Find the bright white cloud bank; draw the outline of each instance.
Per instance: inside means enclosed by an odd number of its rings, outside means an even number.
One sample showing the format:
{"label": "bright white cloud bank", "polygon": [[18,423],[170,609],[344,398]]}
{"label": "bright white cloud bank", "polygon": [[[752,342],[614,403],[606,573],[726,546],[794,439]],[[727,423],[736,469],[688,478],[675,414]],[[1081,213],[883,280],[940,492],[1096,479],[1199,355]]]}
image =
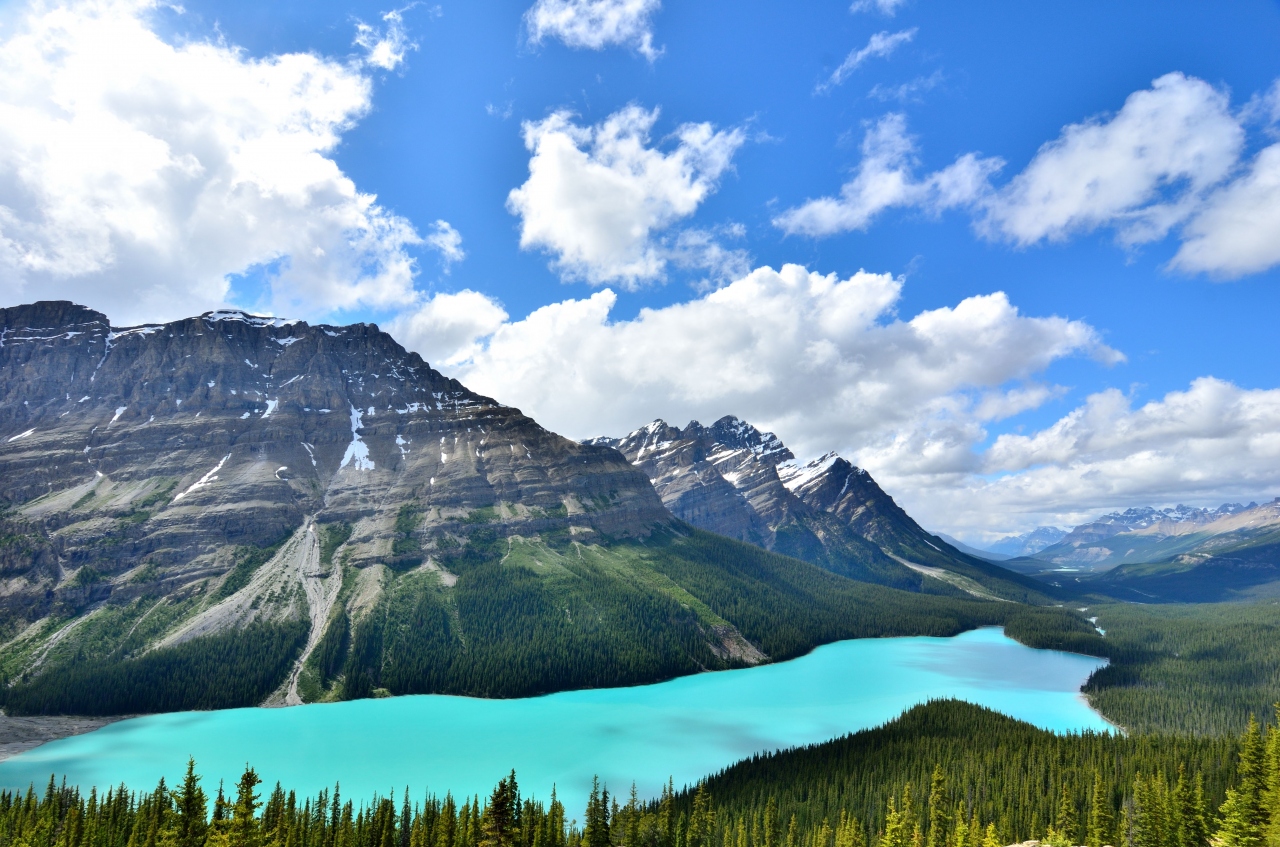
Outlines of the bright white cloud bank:
{"label": "bright white cloud bank", "polygon": [[650,17],[660,9],[660,0],[539,0],[526,12],[525,20],[531,42],[537,44],[548,38],[557,38],[570,47],[600,50],[608,46],[630,46],[653,62],[660,52],[653,47],[653,36]]}
{"label": "bright white cloud bank", "polygon": [[1232,112],[1227,95],[1202,80],[1171,72],[1129,96],[1118,112],[1064,127],[1059,137],[1042,146],[1025,168],[1001,187],[992,182],[1004,162],[969,152],[942,170],[918,177],[918,151],[900,115],[888,115],[867,130],[856,175],[842,186],[838,196],[814,198],[775,217],[774,224],[789,234],[823,237],[867,228],[882,212],[892,208],[912,208],[935,214],[949,208],[967,208],[982,235],[1026,247],[1109,227],[1126,248],[1152,242],[1174,233],[1182,241],[1171,268],[1232,278],[1280,265],[1280,143],[1267,146],[1250,159],[1246,155],[1246,119],[1260,108]]}
{"label": "bright white cloud bank", "polygon": [[173,13],[152,0],[99,0],[74,3],[41,3],[12,15],[0,42],[0,297],[11,302],[54,295],[106,309],[119,321],[177,317],[225,304],[229,275],[262,273],[270,284],[269,306],[283,313],[313,315],[356,306],[390,307],[413,301],[414,262],[408,249],[422,240],[409,222],[378,205],[374,196],[360,191],[331,158],[342,134],[369,110],[372,88],[365,67],[394,68],[409,48],[398,16],[384,19],[384,29],[359,29],[356,41],[368,50],[368,58],[344,64],[305,53],[253,58],[219,41],[167,44],[152,28],[152,15]]}
{"label": "bright white cloud bank", "polygon": [[[1201,377],[1184,390],[1138,406],[1114,388],[1094,395],[1053,425],[1030,435],[1001,435],[988,450],[978,455],[976,472],[927,475],[913,479],[886,466],[882,476],[889,487],[903,486],[906,504],[940,529],[975,530],[994,538],[1008,528],[1033,526],[1039,523],[1077,523],[1115,508],[1181,502],[1208,505],[1280,494],[1280,389],[1247,390],[1217,379]],[[864,461],[874,469],[877,458],[871,451]]]}
{"label": "bright white cloud bank", "polygon": [[[779,270],[764,267],[691,302],[642,311],[634,320],[611,320],[617,296],[609,290],[547,306],[513,322],[499,306],[476,292],[437,296],[391,330],[476,390],[517,406],[553,430],[575,437],[624,433],[658,416],[679,424],[734,414],[779,433],[800,456],[811,456],[835,448],[871,471],[915,515],[937,529],[1004,531],[1128,502],[1160,502],[1266,478],[1266,455],[1280,482],[1280,425],[1276,414],[1257,411],[1268,403],[1280,411],[1280,390],[1269,400],[1210,380],[1198,382],[1190,392],[1135,411],[1114,391],[1098,395],[1054,426],[1031,436],[1003,436],[986,448],[987,426],[1061,396],[1063,388],[1042,382],[1041,373],[1056,360],[1084,354],[1108,365],[1123,360],[1083,321],[1022,315],[999,291],[904,319],[894,316],[904,282],[889,275],[860,272],[845,280],[790,264]],[[1220,460],[1242,444],[1253,445],[1225,464]]]}
{"label": "bright white cloud bank", "polygon": [[668,261],[697,264],[700,255],[711,256],[712,271],[722,263],[720,253],[686,249],[689,238],[667,232],[673,224],[693,214],[731,164],[732,157],[746,139],[740,129],[716,130],[708,123],[684,124],[674,131],[674,148],[667,152],[651,143],[650,134],[659,112],[630,105],[595,126],[577,126],[569,112],[557,112],[544,119],[523,124],[524,141],[531,154],[528,180],[509,194],[508,209],[521,219],[520,246],[550,252],[560,273],[594,283],[616,282],[628,287],[663,278]]}

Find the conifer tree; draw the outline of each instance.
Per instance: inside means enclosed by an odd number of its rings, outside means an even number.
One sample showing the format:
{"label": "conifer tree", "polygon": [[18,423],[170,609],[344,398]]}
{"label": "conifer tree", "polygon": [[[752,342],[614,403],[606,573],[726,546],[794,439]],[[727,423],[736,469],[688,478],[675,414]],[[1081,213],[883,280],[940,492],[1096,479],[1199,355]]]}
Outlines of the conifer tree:
{"label": "conifer tree", "polygon": [[1078,829],[1074,799],[1065,781],[1061,786],[1056,819],[1051,831],[1056,835],[1059,842],[1067,847],[1077,843],[1076,835]]}
{"label": "conifer tree", "polygon": [[[706,791],[704,783],[700,783],[694,797],[693,806],[689,819],[688,833],[686,839],[686,847],[710,847],[714,831],[715,818],[709,795]],[[607,841],[603,847],[608,847]]]}
{"label": "conifer tree", "polygon": [[[516,815],[519,803],[513,770],[510,777],[501,779],[493,791],[483,817],[481,842],[482,847],[514,847],[516,831]],[[599,802],[598,792],[593,788],[593,800]],[[589,847],[607,847],[607,841],[602,845],[591,843]],[[588,807],[588,829],[591,825],[590,818],[592,809]]]}
{"label": "conifer tree", "polygon": [[254,791],[262,781],[252,767],[247,766],[237,785],[237,798],[232,810],[231,826],[228,831],[228,847],[259,847],[260,843],[259,823],[256,817],[259,796]]}
{"label": "conifer tree", "polygon": [[1238,786],[1227,792],[1227,798],[1220,810],[1221,823],[1216,838],[1223,847],[1261,847],[1269,823],[1264,801],[1267,785],[1267,752],[1257,720],[1252,715],[1241,739],[1237,772]]}
{"label": "conifer tree", "polygon": [[1100,772],[1095,770],[1090,802],[1089,818],[1087,827],[1086,840],[1088,847],[1104,847],[1110,840],[1113,824],[1110,796],[1105,787]]}
{"label": "conifer tree", "polygon": [[1244,792],[1236,789],[1228,789],[1226,800],[1220,809],[1221,821],[1215,840],[1222,847],[1260,847],[1261,842],[1256,827],[1251,819],[1251,804]]}
{"label": "conifer tree", "polygon": [[598,777],[593,777],[593,783],[586,811],[586,817],[582,834],[584,847],[609,847],[610,841],[608,814],[608,798],[607,787],[602,792]]}
{"label": "conifer tree", "polygon": [[206,796],[200,785],[200,778],[195,772],[194,758],[189,758],[187,769],[181,787],[175,794],[176,816],[174,838],[174,847],[201,847],[205,841],[207,828],[206,817]]}
{"label": "conifer tree", "polygon": [[[779,847],[781,831],[777,801],[774,796],[770,796],[765,806],[764,817],[762,825],[763,847]],[[788,835],[789,845],[793,839]],[[794,825],[794,818],[792,824]]]}
{"label": "conifer tree", "polygon": [[1280,702],[1275,705],[1276,722],[1270,726],[1266,734],[1265,779],[1265,794],[1263,800],[1264,814],[1266,818],[1264,840],[1267,847],[1280,847]]}
{"label": "conifer tree", "polygon": [[940,764],[935,764],[931,779],[930,792],[928,800],[928,829],[925,840],[926,847],[945,847],[946,843],[948,816],[946,811],[945,790],[945,777]]}
{"label": "conifer tree", "polygon": [[968,847],[969,843],[969,825],[964,815],[963,804],[957,803],[953,816],[954,823],[950,839],[947,841],[948,847]]}

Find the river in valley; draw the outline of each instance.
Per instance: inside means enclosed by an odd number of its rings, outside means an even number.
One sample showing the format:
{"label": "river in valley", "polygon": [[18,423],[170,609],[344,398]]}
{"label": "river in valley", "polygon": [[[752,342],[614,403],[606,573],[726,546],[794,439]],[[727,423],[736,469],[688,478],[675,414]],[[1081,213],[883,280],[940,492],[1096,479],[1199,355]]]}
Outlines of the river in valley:
{"label": "river in valley", "polygon": [[498,700],[429,695],[272,709],[255,708],[156,715],[118,722],[92,732],[55,741],[0,763],[0,786],[25,789],[33,781],[39,789],[53,773],[83,787],[124,782],[132,788],[151,790],[162,775],[174,786],[193,755],[211,797],[222,779],[230,790],[247,762],[257,769],[269,789],[276,782],[310,796],[340,780],[343,797],[366,801],[375,793],[400,795],[407,784],[414,799],[426,792],[487,795],[499,778],[515,768],[523,795],[546,799],[554,783],[570,817],[580,818],[594,774],[624,798],[634,780],[642,797],[655,796],[670,775],[678,788],[754,753],[823,741],[886,722],[914,704],[937,698],[962,698],[1057,732],[1110,729],[1078,691],[1103,659],[1029,648],[1008,639],[999,628],[982,628],[951,638],[915,637],[853,640],[827,645],[792,661],[741,670],[700,674],[646,686],[564,692],[537,698]]}

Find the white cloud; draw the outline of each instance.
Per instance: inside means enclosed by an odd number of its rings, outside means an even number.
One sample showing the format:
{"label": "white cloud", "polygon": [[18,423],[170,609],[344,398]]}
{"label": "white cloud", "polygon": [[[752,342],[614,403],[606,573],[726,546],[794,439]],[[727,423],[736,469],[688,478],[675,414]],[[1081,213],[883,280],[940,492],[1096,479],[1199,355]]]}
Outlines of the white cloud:
{"label": "white cloud", "polygon": [[905,116],[890,113],[867,130],[862,146],[863,156],[853,179],[843,185],[839,197],[824,197],[808,201],[779,215],[772,222],[787,233],[821,237],[847,231],[866,229],[878,214],[892,207],[917,207],[933,213],[974,203],[989,191],[989,178],[1004,164],[999,158],[982,158],[972,153],[961,156],[952,165],[919,179],[914,176],[917,160],[915,143],[906,131]]}
{"label": "white cloud", "polygon": [[[658,416],[682,423],[692,418],[713,420],[731,412],[780,433],[800,455],[891,441],[898,433],[957,425],[978,432],[982,423],[1037,406],[1058,390],[1034,383],[1035,375],[1061,357],[1086,354],[1110,363],[1118,358],[1087,324],[1055,317],[1023,317],[1003,293],[967,298],[955,306],[921,313],[907,321],[892,317],[904,282],[887,274],[860,272],[844,280],[789,264],[780,270],[764,267],[692,301],[657,309],[645,309],[633,320],[611,320],[617,297],[611,290],[542,307],[520,320],[499,322],[496,310],[489,321],[466,325],[459,353],[437,348],[436,359],[464,362],[453,373],[471,388],[517,406],[553,430],[575,437],[623,433]],[[434,302],[419,334],[397,333],[410,348],[441,336],[437,327],[482,311],[475,303]],[[956,458],[934,455],[932,462],[951,468]],[[440,318],[445,305],[462,318]],[[475,346],[484,329],[493,327],[491,337]],[[962,441],[966,450],[980,434]]]}
{"label": "white cloud", "polygon": [[[990,180],[1004,162],[967,152],[948,167],[916,179],[917,149],[900,114],[887,115],[869,129],[863,141],[861,162],[838,196],[812,199],[777,216],[773,223],[789,234],[823,237],[868,227],[880,213],[891,208],[919,208],[933,214],[952,207],[969,207],[979,234],[1023,246],[1060,241],[1103,228],[1113,228],[1121,244],[1129,249],[1173,235],[1182,242],[1169,268],[1230,279],[1280,266],[1280,144],[1271,144],[1245,162],[1246,123],[1261,123],[1263,132],[1274,138],[1280,117],[1280,79],[1233,115],[1227,95],[1202,80],[1172,72],[1153,81],[1151,88],[1132,93],[1118,112],[1065,126],[1058,137],[1042,146],[1024,170],[999,189]],[[933,84],[938,75],[894,88],[873,87],[870,96],[881,99],[906,98]]]}
{"label": "white cloud", "polygon": [[662,52],[654,48],[651,18],[660,8],[660,0],[539,0],[526,12],[525,21],[531,43],[538,44],[548,37],[558,38],[570,47],[597,50],[614,45],[632,47],[652,62]]}
{"label": "white cloud", "polygon": [[123,321],[173,318],[226,303],[230,275],[260,272],[268,277],[271,306],[282,312],[313,314],[359,306],[393,306],[413,301],[414,262],[407,249],[421,240],[409,222],[379,206],[374,196],[360,191],[331,158],[342,136],[370,107],[372,87],[360,68],[300,52],[257,59],[219,41],[192,41],[173,46],[156,35],[150,24],[160,6],[151,0],[101,0],[97,2],[37,3],[11,16],[0,42],[0,297],[11,302],[33,297],[63,297],[101,308]]}
{"label": "white cloud", "polygon": [[1121,242],[1132,245],[1160,239],[1195,210],[1207,191],[1227,177],[1239,158],[1245,133],[1229,109],[1228,97],[1203,81],[1172,72],[1154,81],[1151,89],[1132,93],[1116,116],[1068,125],[1059,137],[1041,148],[1026,169],[990,200],[982,230],[1026,246],[1045,239],[1058,240],[1103,226],[1117,226]]}
{"label": "white cloud", "polygon": [[1280,145],[1273,145],[1261,150],[1242,177],[1209,196],[1203,207],[1184,229],[1182,245],[1171,263],[1173,267],[1190,272],[1205,272],[1218,276],[1234,277],[1262,271],[1280,264]]}
{"label": "white cloud", "polygon": [[848,76],[868,59],[887,57],[897,50],[898,46],[911,42],[919,28],[910,29],[892,33],[885,31],[873,34],[865,46],[850,52],[841,64],[831,75],[827,81],[817,86],[817,91],[823,91],[841,84]]}
{"label": "white cloud", "polygon": [[577,126],[568,112],[559,111],[540,121],[523,123],[524,142],[531,153],[528,181],[508,194],[508,210],[521,218],[521,248],[548,250],[555,258],[555,265],[564,275],[595,283],[616,282],[629,287],[662,278],[675,246],[661,242],[661,235],[676,222],[693,214],[711,192],[746,138],[740,129],[716,131],[709,123],[683,124],[673,133],[677,144],[669,153],[650,145],[650,133],[659,113],[629,105],[595,126]]}
{"label": "white cloud", "polygon": [[480,350],[480,342],[503,326],[509,315],[495,300],[470,289],[454,293],[436,294],[412,309],[404,311],[387,324],[386,329],[406,347],[417,352],[436,367],[455,367],[469,360]]}
{"label": "white cloud", "polygon": [[1131,399],[1113,388],[1096,394],[1054,424],[1032,435],[1002,434],[980,458],[974,473],[914,477],[897,473],[888,463],[879,466],[887,483],[904,491],[905,505],[932,526],[995,534],[1045,523],[1076,524],[1103,512],[1134,506],[1183,503],[1209,505],[1273,495],[1280,489],[1280,389],[1249,390],[1209,377],[1194,380],[1186,391],[1176,391],[1135,408]]}
{"label": "white cloud", "polygon": [[850,7],[850,13],[856,13],[870,11],[875,11],[888,16],[893,16],[899,7],[905,4],[906,0],[855,0]]}
{"label": "white cloud", "polygon": [[409,39],[403,20],[403,10],[394,10],[383,14],[382,19],[385,25],[383,29],[361,22],[357,22],[357,32],[354,43],[366,50],[365,62],[370,65],[388,71],[396,69],[404,60],[407,52],[418,49],[418,45]]}
{"label": "white cloud", "polygon": [[610,289],[541,308],[515,321],[496,302],[473,291],[436,296],[390,327],[398,338],[479,391],[519,407],[553,430],[575,437],[623,433],[658,416],[678,424],[736,414],[777,433],[803,458],[836,449],[869,471],[911,514],[931,528],[975,537],[1052,524],[1077,524],[1099,513],[1134,505],[1211,504],[1280,494],[1280,389],[1249,390],[1209,377],[1142,405],[1115,389],[1095,393],[1051,425],[1028,434],[1004,433],[988,443],[988,427],[1064,396],[1066,389],[1043,381],[1045,368],[1066,357],[1086,355],[1108,365],[1122,360],[1087,323],[1060,318],[1023,316],[1000,291],[904,318],[895,317],[904,282],[889,275],[860,272],[844,280],[789,264],[780,270],[760,267],[727,286],[685,303],[642,311],[633,320],[612,319],[617,297]]}
{"label": "white cloud", "polygon": [[423,240],[425,244],[440,253],[446,272],[451,265],[464,259],[466,254],[462,247],[462,236],[451,224],[443,220],[438,220],[433,224],[431,232]]}

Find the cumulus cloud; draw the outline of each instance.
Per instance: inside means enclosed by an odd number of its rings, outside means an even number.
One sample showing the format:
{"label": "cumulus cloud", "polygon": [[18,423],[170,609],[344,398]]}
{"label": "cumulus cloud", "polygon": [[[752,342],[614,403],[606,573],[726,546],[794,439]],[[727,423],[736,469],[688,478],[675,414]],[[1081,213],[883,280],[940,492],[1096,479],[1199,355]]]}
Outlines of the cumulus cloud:
{"label": "cumulus cloud", "polygon": [[500,304],[474,291],[437,295],[389,326],[398,339],[479,391],[521,408],[552,429],[574,437],[624,433],[658,416],[678,424],[736,414],[779,435],[802,458],[835,449],[870,472],[914,516],[929,528],[978,539],[1045,524],[1074,524],[1119,507],[1176,503],[1213,504],[1280,494],[1280,389],[1248,390],[1208,376],[1142,405],[1116,389],[1097,392],[1044,429],[989,437],[990,426],[1063,397],[1067,389],[1042,380],[1046,368],[1065,357],[1088,356],[1106,366],[1124,361],[1088,324],[1057,317],[1027,317],[998,291],[904,318],[896,317],[904,280],[863,271],[844,279],[788,264],[779,270],[759,267],[729,285],[686,303],[642,311],[631,321],[611,318],[618,297],[610,290],[553,304],[512,321]]}
{"label": "cumulus cloud", "polygon": [[[435,352],[441,360],[462,362],[453,373],[474,389],[516,405],[551,429],[576,437],[624,433],[658,416],[682,423],[692,418],[713,420],[732,412],[782,434],[800,454],[888,441],[899,431],[936,428],[938,420],[976,427],[1040,403],[1057,389],[1037,385],[1035,375],[1063,356],[1088,355],[1110,363],[1119,358],[1086,323],[1058,318],[1022,316],[1002,292],[968,298],[951,307],[923,312],[906,321],[893,316],[904,282],[890,275],[860,272],[844,280],[789,264],[778,270],[761,267],[721,288],[685,303],[643,311],[633,320],[612,320],[617,297],[611,289],[546,306],[517,321],[499,320],[497,310],[489,310],[490,319],[459,330],[464,352]],[[438,327],[465,322],[470,314],[482,312],[478,303],[437,299],[417,335],[397,334],[409,347],[444,333]],[[955,457],[939,457],[948,469]],[[493,332],[475,345],[487,327]]]}
{"label": "cumulus cloud", "polygon": [[1240,178],[1212,194],[1184,230],[1183,242],[1171,263],[1174,268],[1192,272],[1206,272],[1215,276],[1236,277],[1265,270],[1280,264],[1280,144],[1263,148]]}
{"label": "cumulus cloud", "polygon": [[629,105],[595,126],[579,126],[569,112],[559,111],[542,120],[523,123],[524,142],[531,153],[528,181],[509,193],[507,208],[521,219],[520,247],[545,250],[553,255],[555,267],[566,276],[596,283],[614,282],[630,287],[662,278],[674,252],[687,258],[691,253],[663,239],[674,223],[691,215],[716,186],[745,137],[741,129],[717,130],[709,123],[686,123],[674,131],[675,148],[667,152],[651,144],[650,134],[660,112]]}
{"label": "cumulus cloud", "polygon": [[[1233,113],[1227,94],[1194,77],[1172,72],[1154,80],[1151,87],[1129,95],[1118,112],[1067,125],[1057,137],[1041,147],[1025,168],[1001,187],[991,183],[1003,160],[966,152],[947,168],[916,178],[917,148],[900,114],[887,115],[867,130],[855,176],[842,186],[839,196],[812,199],[777,216],[773,223],[789,234],[823,237],[867,228],[881,212],[891,208],[918,208],[934,214],[950,207],[967,207],[981,236],[1025,247],[1045,242],[1059,242],[1100,229],[1113,229],[1121,246],[1133,248],[1172,236],[1181,242],[1168,268],[1229,279],[1280,266],[1280,144],[1272,143],[1247,160],[1247,123],[1260,123],[1273,140],[1280,117],[1280,81]],[[894,88],[875,87],[869,96],[880,99],[907,98],[941,78],[936,76]]]}
{"label": "cumulus cloud", "polygon": [[973,204],[990,191],[989,178],[1004,165],[999,158],[984,158],[972,153],[963,155],[947,167],[918,179],[914,174],[918,164],[917,148],[913,139],[907,134],[905,116],[895,113],[882,118],[867,130],[862,145],[862,159],[853,178],[844,184],[838,197],[824,197],[810,200],[777,216],[772,223],[787,233],[821,237],[848,231],[866,229],[880,212],[895,207],[916,207],[935,214],[947,209]]}
{"label": "cumulus cloud", "polygon": [[0,42],[0,296],[9,301],[56,295],[105,309],[120,321],[173,318],[226,303],[230,275],[261,273],[268,279],[270,304],[282,312],[312,314],[359,306],[390,307],[413,300],[414,261],[408,249],[421,240],[411,223],[380,206],[374,196],[359,190],[331,158],[342,134],[370,109],[371,83],[359,67],[300,52],[257,59],[221,42],[195,40],[174,46],[157,36],[150,23],[159,6],[151,0],[102,0],[91,3],[38,3],[14,15]]}
{"label": "cumulus cloud", "polygon": [[1130,397],[1115,389],[1100,392],[1047,428],[1029,435],[1004,434],[982,453],[975,474],[921,477],[899,474],[887,463],[880,467],[889,484],[904,489],[906,504],[939,529],[970,529],[975,536],[985,530],[990,534],[1052,522],[1078,523],[1105,511],[1132,506],[1186,503],[1216,505],[1280,492],[1280,389],[1249,390],[1207,376],[1193,381],[1185,391],[1176,391],[1136,407]]}
{"label": "cumulus cloud", "polygon": [[1042,147],[1027,167],[990,200],[982,227],[984,231],[1025,246],[1045,239],[1058,240],[1103,226],[1116,226],[1121,242],[1131,245],[1160,239],[1197,209],[1207,191],[1229,175],[1243,150],[1245,132],[1231,112],[1227,96],[1203,81],[1172,72],[1155,80],[1151,88],[1131,94],[1119,112],[1108,119],[1095,119],[1065,127],[1060,136]]}
{"label": "cumulus cloud", "polygon": [[451,265],[464,259],[466,254],[462,247],[462,236],[451,224],[443,220],[436,220],[431,230],[423,240],[425,244],[438,252],[447,272]]}
{"label": "cumulus cloud", "polygon": [[894,33],[884,31],[872,35],[864,47],[851,51],[848,55],[825,82],[816,87],[819,92],[841,84],[851,73],[869,59],[888,57],[902,45],[911,42],[919,28],[912,28]]}
{"label": "cumulus cloud", "polygon": [[404,62],[407,52],[418,49],[418,45],[409,39],[403,20],[403,10],[394,10],[383,14],[382,19],[384,24],[381,28],[361,22],[357,22],[357,31],[354,43],[366,51],[365,62],[374,67],[389,71],[395,69]]}
{"label": "cumulus cloud", "polygon": [[526,12],[525,21],[531,43],[538,44],[548,37],[557,38],[571,48],[600,50],[608,46],[629,46],[653,62],[662,51],[654,48],[651,18],[660,8],[660,0],[539,0]]}
{"label": "cumulus cloud", "polygon": [[424,300],[413,308],[403,311],[387,324],[386,329],[406,347],[417,352],[436,367],[455,367],[467,362],[480,351],[482,341],[502,327],[509,315],[496,300],[473,290],[467,289],[456,293],[439,293]]}

